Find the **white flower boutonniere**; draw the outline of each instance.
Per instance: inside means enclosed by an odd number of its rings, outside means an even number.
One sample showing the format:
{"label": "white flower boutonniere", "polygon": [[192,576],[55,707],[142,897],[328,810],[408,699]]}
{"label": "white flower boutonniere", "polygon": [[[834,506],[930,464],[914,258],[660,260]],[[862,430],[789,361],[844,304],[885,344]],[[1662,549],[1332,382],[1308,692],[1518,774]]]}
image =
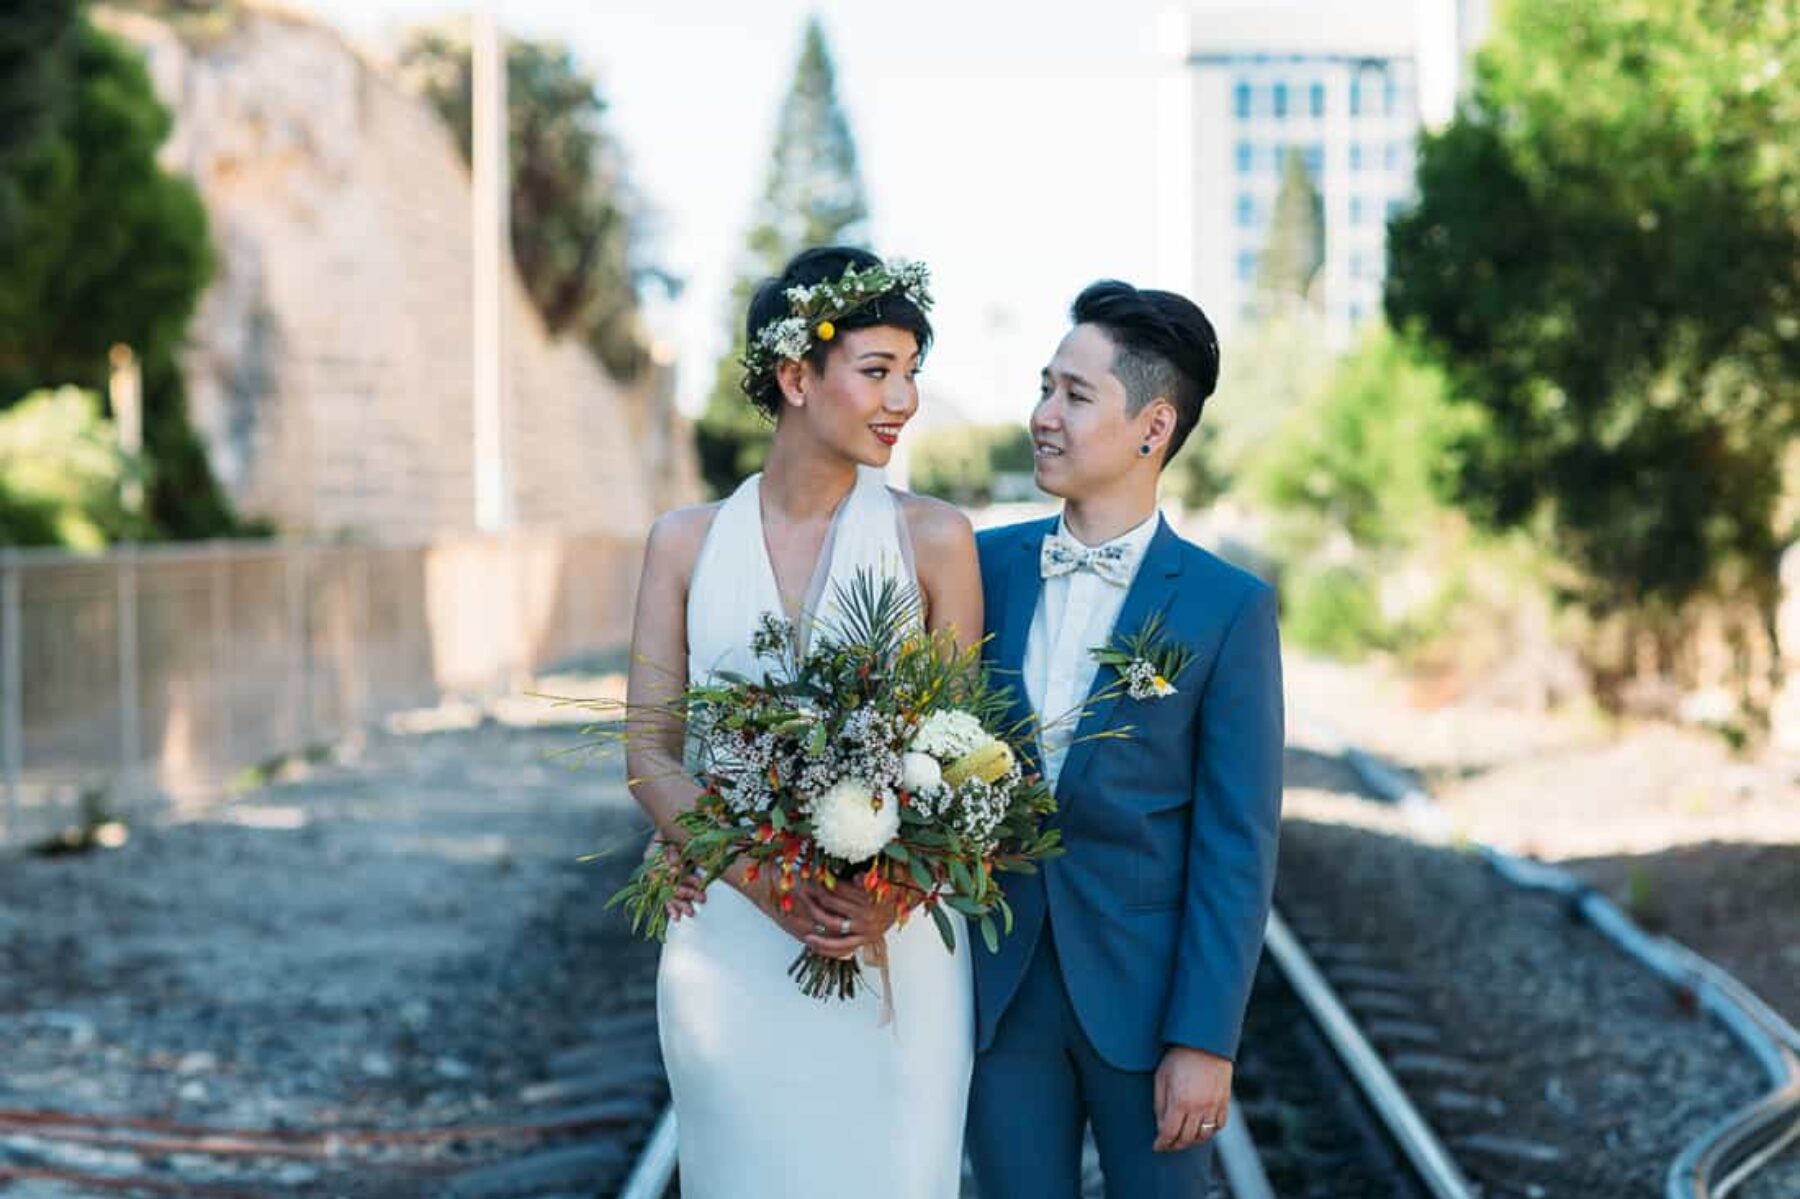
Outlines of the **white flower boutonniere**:
{"label": "white flower boutonniere", "polygon": [[1112,666],[1119,671],[1126,694],[1134,700],[1161,699],[1178,694],[1176,683],[1191,661],[1194,654],[1185,646],[1168,640],[1163,633],[1163,616],[1159,613],[1144,622],[1137,632],[1127,637],[1115,637],[1109,645],[1091,649],[1091,654],[1100,664]]}

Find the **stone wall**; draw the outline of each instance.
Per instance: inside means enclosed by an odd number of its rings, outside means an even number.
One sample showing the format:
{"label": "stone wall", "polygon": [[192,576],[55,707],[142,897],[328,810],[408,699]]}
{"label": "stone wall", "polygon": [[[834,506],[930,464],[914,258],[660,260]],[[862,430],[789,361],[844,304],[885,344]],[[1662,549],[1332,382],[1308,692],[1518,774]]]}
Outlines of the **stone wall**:
{"label": "stone wall", "polygon": [[[181,36],[159,20],[113,10],[101,17],[108,27],[144,49],[156,87],[176,116],[164,163],[196,181],[208,209],[219,266],[192,327],[186,362],[192,415],[226,490],[246,515],[271,517],[286,532],[412,540],[467,529],[473,524],[471,197],[467,168],[438,116],[327,26],[260,4],[249,4],[203,36]],[[612,379],[582,345],[549,337],[515,276],[503,301],[509,404],[506,425],[516,519],[521,524],[624,533],[641,533],[657,510],[699,496],[690,434],[670,403],[665,367],[631,389]]]}

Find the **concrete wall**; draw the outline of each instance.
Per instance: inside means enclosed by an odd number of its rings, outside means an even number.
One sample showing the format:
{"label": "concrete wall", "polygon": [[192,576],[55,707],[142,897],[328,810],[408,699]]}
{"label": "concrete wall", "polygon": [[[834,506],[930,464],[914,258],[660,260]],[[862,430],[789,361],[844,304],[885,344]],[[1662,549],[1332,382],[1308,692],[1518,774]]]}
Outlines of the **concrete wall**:
{"label": "concrete wall", "polygon": [[[410,540],[465,530],[473,526],[470,199],[469,176],[447,129],[433,111],[327,27],[273,8],[250,4],[210,34],[181,36],[161,21],[109,10],[102,19],[144,50],[157,88],[177,117],[164,161],[197,183],[211,220],[219,268],[193,325],[187,363],[192,415],[226,488],[245,514],[271,517],[287,531]],[[634,389],[619,384],[580,344],[548,338],[518,279],[509,275],[504,305],[510,407],[506,426],[516,520],[523,524],[634,534],[661,508],[699,496],[687,427],[670,406],[668,380],[654,372]]]}

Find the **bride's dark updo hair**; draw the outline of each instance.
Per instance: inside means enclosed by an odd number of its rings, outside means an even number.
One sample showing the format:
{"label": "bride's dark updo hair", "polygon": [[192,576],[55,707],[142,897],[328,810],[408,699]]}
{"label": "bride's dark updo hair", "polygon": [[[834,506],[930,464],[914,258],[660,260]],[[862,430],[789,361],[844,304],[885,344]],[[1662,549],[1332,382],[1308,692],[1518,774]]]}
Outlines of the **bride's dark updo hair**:
{"label": "bride's dark updo hair", "polygon": [[[759,285],[748,307],[746,318],[746,344],[753,345],[763,328],[790,316],[790,304],[786,294],[789,288],[839,282],[850,267],[862,271],[884,265],[880,258],[867,251],[842,245],[805,249],[789,261],[779,276],[766,279]],[[900,289],[892,290],[832,319],[839,333],[885,325],[905,330],[915,335],[921,360],[930,347],[934,333],[925,312]],[[783,400],[777,376],[778,358],[746,371],[740,386],[751,404],[772,420],[781,410]],[[814,339],[804,358],[822,372],[828,356],[837,342]]]}

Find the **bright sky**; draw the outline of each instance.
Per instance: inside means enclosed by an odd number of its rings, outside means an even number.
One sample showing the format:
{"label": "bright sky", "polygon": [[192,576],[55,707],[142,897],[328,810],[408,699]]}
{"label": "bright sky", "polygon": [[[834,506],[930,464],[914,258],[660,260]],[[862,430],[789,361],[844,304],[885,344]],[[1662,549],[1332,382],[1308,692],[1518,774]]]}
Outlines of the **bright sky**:
{"label": "bright sky", "polygon": [[[688,281],[679,302],[652,311],[653,326],[679,353],[679,400],[691,412],[702,402],[725,337],[725,301],[755,200],[761,189],[780,101],[790,80],[808,11],[822,14],[869,194],[876,251],[924,259],[934,269],[938,346],[926,370],[924,401],[938,420],[1021,420],[1035,397],[1037,372],[1064,331],[1066,306],[1083,284],[1104,275],[1167,285],[1155,272],[1156,0],[912,0],[907,5],[786,0],[495,0],[504,27],[519,34],[565,38],[597,72],[635,181],[660,214],[660,261]],[[439,0],[301,0],[331,22],[377,44],[391,30],[458,9]]]}

